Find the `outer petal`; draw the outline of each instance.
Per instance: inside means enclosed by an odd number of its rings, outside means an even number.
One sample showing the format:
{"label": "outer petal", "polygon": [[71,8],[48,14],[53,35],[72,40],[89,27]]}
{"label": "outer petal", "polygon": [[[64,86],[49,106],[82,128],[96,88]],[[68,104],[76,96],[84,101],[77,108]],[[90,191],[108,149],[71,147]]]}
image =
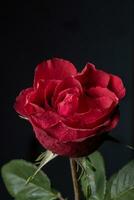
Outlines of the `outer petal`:
{"label": "outer petal", "polygon": [[108,132],[115,128],[116,127],[118,123],[120,118],[120,114],[118,108],[117,110],[109,124],[108,128],[107,126],[106,129],[104,131]]}
{"label": "outer petal", "polygon": [[[98,126],[102,124],[106,121],[108,120],[112,113],[114,113],[116,107],[118,103],[118,100],[115,94],[111,92],[107,93],[103,93],[104,91],[102,90],[98,96],[98,98],[96,94],[95,95],[96,89],[90,91],[90,94],[94,95],[92,96],[87,97],[87,95],[84,96],[79,99],[79,107],[76,114],[75,112],[74,115],[65,119],[64,123],[71,127],[76,128],[84,129],[85,127],[86,129],[90,128],[90,129]],[[108,95],[109,93],[109,97]],[[107,92],[107,89],[106,90]]]}
{"label": "outer petal", "polygon": [[61,80],[69,76],[76,75],[77,71],[73,64],[68,61],[62,59],[54,58],[53,59],[45,61],[44,60],[41,64],[40,63],[37,67],[35,71],[34,84],[35,88],[36,87],[39,80],[41,79],[45,80],[52,79]]}
{"label": "outer petal", "polygon": [[47,134],[47,132],[42,129],[39,128],[34,126],[34,128],[33,126],[37,138],[44,148],[51,150],[52,152],[57,154],[59,155],[71,157],[78,157],[85,156],[94,151],[100,146],[103,141],[103,137],[101,136],[96,136],[88,139],[81,142],[70,142],[64,143],[59,141],[55,138],[54,138]]}
{"label": "outer petal", "polygon": [[[80,141],[80,140],[76,142],[71,140],[68,142],[64,143],[63,141],[59,141],[58,139],[53,137],[46,131],[42,129],[35,126],[33,126],[34,131],[37,138],[44,148],[51,150],[52,152],[57,154],[59,155],[71,157],[78,157],[85,156],[91,153],[97,149],[103,142],[105,140],[104,133],[104,129],[103,132],[102,130],[103,134],[96,135],[92,137],[86,138],[84,140]],[[112,124],[112,120],[111,120],[108,125]],[[114,121],[114,118],[113,119]]]}
{"label": "outer petal", "polygon": [[34,89],[33,91],[33,88],[27,88],[29,89],[22,90],[16,99],[16,101],[14,105],[14,107],[16,111],[17,112],[21,115],[23,116],[27,116],[27,113],[25,109],[25,105],[27,104],[27,96],[33,93]]}
{"label": "outer petal", "polygon": [[83,141],[88,138],[90,138],[96,135],[97,134],[99,134],[103,132],[103,128],[104,129],[109,126],[110,120],[107,120],[107,121],[99,126],[95,127],[91,129],[81,129],[73,128],[69,127],[62,122],[58,123],[58,124],[47,129],[45,129],[45,130],[49,136],[50,136],[56,139],[60,142],[65,143],[73,141],[74,142],[78,142]]}
{"label": "outer petal", "polygon": [[115,75],[110,75],[110,81],[108,87],[108,88],[116,94],[119,99],[121,99],[125,96],[126,92],[126,90],[122,81],[121,78]]}
{"label": "outer petal", "polygon": [[98,86],[96,87],[92,87],[88,90],[86,91],[89,96],[95,98],[104,97],[108,97],[112,99],[114,101],[118,103],[118,99],[114,92],[111,91],[107,88],[103,88]]}
{"label": "outer petal", "polygon": [[106,88],[96,87],[97,88],[92,88],[86,91],[86,94],[80,96],[79,101],[79,106],[77,112],[83,114],[88,112],[94,109],[96,111],[97,109],[97,112],[103,111],[104,114],[104,109],[105,109],[109,108],[112,104],[113,102],[115,105],[118,104],[118,99],[114,93],[110,91]]}
{"label": "outer petal", "polygon": [[27,89],[22,91],[16,99],[16,101],[14,105],[14,107],[16,111],[17,112],[21,115],[28,118],[31,115],[36,113],[40,113],[44,112],[44,108],[42,106],[41,108],[42,102],[40,96],[39,94],[38,96],[38,92],[33,90],[33,88],[29,88]]}
{"label": "outer petal", "polygon": [[84,87],[88,88],[94,86],[96,86],[107,87],[110,79],[109,74],[101,70],[99,70],[95,69],[95,66],[93,64],[89,63],[88,63],[82,71],[82,72],[77,75],[76,76],[77,79],[81,82]]}
{"label": "outer petal", "polygon": [[30,122],[35,126],[39,127],[43,129],[50,128],[50,127],[55,125],[61,121],[61,119],[59,115],[52,111],[43,111],[45,112],[41,112],[33,114],[30,116]]}

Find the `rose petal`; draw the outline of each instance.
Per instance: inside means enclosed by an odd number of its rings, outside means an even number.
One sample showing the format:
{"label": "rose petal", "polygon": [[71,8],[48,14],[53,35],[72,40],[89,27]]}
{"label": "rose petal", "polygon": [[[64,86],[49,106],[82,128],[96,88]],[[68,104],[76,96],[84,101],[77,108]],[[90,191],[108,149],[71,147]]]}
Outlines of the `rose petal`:
{"label": "rose petal", "polygon": [[115,128],[116,127],[118,123],[120,118],[120,114],[118,108],[112,117],[108,126],[108,127],[105,128],[104,131],[108,132]]}
{"label": "rose petal", "polygon": [[36,113],[43,112],[44,110],[42,106],[41,108],[42,104],[42,101],[39,94],[32,88],[28,88],[28,89],[22,91],[16,99],[16,101],[14,107],[16,111],[17,112],[21,115],[27,117],[28,117],[33,114]]}
{"label": "rose petal", "polygon": [[45,106],[45,92],[46,82],[43,80],[39,80],[37,84],[37,88],[35,90],[36,96],[38,100],[36,102],[37,104],[44,108]]}
{"label": "rose petal", "polygon": [[116,95],[114,94],[116,93],[114,93],[107,88],[103,88],[98,86],[96,87],[92,87],[85,92],[90,96],[94,98],[101,97],[105,97],[103,96],[108,97],[112,99],[114,99],[112,100],[118,103],[118,99]]}
{"label": "rose petal", "polygon": [[83,113],[88,112],[92,109],[97,110],[101,110],[108,109],[112,104],[113,102],[116,106],[118,103],[118,99],[115,94],[106,88],[98,87],[93,87],[87,90],[86,90],[85,94],[81,95],[79,99],[79,106],[77,112],[79,113]]}
{"label": "rose petal", "polygon": [[24,110],[26,111],[27,115],[27,117],[29,117],[34,114],[36,113],[40,113],[44,112],[44,108],[41,107],[36,104],[32,103],[29,103],[25,105]]}
{"label": "rose petal", "polygon": [[121,99],[125,96],[126,92],[126,90],[122,81],[121,78],[115,75],[110,75],[110,81],[108,87],[108,88],[116,94],[119,99]]}
{"label": "rose petal", "polygon": [[45,94],[44,92],[45,102],[45,107],[48,108],[53,107],[53,96],[55,92],[56,87],[60,84],[60,81],[58,80],[49,80],[51,81],[47,81],[45,88]]}
{"label": "rose petal", "polygon": [[33,88],[27,88],[29,89],[22,90],[16,99],[16,101],[14,105],[14,107],[16,111],[17,112],[21,115],[23,116],[27,116],[27,113],[24,107],[25,107],[25,106],[28,102],[26,101],[28,101],[27,97],[28,95],[33,93],[34,89],[33,91]]}
{"label": "rose petal", "polygon": [[102,144],[103,140],[103,136],[99,135],[85,140],[81,142],[69,142],[65,143],[61,142],[54,138],[49,135],[48,134],[47,132],[35,126],[33,126],[35,133],[37,138],[44,148],[48,149],[54,153],[55,153],[62,156],[77,157],[85,156],[93,152],[94,151]]}
{"label": "rose petal", "polygon": [[59,93],[56,99],[55,100],[54,102],[53,100],[53,104],[54,108],[57,108],[57,104],[62,101],[63,101],[63,99],[67,96],[65,95],[70,94],[78,96],[80,95],[79,89],[76,87],[72,88],[69,88],[64,90],[60,92]]}
{"label": "rose petal", "polygon": [[75,91],[77,87],[77,91],[79,94],[83,92],[82,86],[81,85],[78,80],[77,80],[73,77],[69,77],[60,82],[60,84],[56,87],[53,97],[53,102],[56,102],[56,100],[59,94],[65,90],[69,89],[73,89],[74,87]]}
{"label": "rose petal", "polygon": [[76,76],[77,79],[81,82],[84,87],[88,88],[94,86],[96,86],[107,87],[110,79],[109,74],[101,70],[99,70],[95,69],[95,66],[93,64],[89,63],[88,63],[82,71],[82,72],[77,75]]}
{"label": "rose petal", "polygon": [[73,128],[68,126],[62,122],[60,122],[54,126],[53,126],[50,128],[46,129],[47,134],[54,138],[55,138],[59,141],[64,143],[73,141],[78,142],[82,141],[90,137],[92,137],[97,134],[100,134],[104,128],[105,129],[108,126],[109,122],[109,120],[107,120],[107,121],[99,126],[95,127],[91,129],[87,129]]}
{"label": "rose petal", "polygon": [[117,124],[119,120],[119,113],[117,112],[112,116],[104,123],[97,127],[95,127],[91,129],[82,129],[72,128],[68,126],[67,126],[62,122],[57,123],[56,125],[52,126],[49,128],[45,129],[46,133],[51,137],[56,139],[60,142],[64,143],[71,142],[80,142],[86,140],[87,138],[91,138],[95,136],[96,135],[106,132],[113,129]]}
{"label": "rose petal", "polygon": [[59,115],[52,111],[46,111],[42,112],[36,113],[30,116],[30,119],[31,123],[38,127],[42,128],[43,129],[50,128],[50,127],[55,125],[61,121],[61,117],[60,119]]}
{"label": "rose petal", "polygon": [[[41,107],[45,108],[46,109],[50,109],[52,106],[52,100],[55,89],[60,82],[59,80],[49,80],[43,81],[45,80],[39,80],[37,84],[37,88],[35,90],[37,94],[38,99],[40,102]],[[39,103],[38,101],[37,103]]]}
{"label": "rose petal", "polygon": [[73,94],[67,94],[65,98],[59,103],[58,104],[58,113],[62,116],[66,116],[64,117],[71,115],[75,113],[78,107],[78,102],[79,100],[77,96]]}
{"label": "rose petal", "polygon": [[113,99],[109,97],[106,97],[92,98],[87,97],[82,99],[85,99],[81,101],[79,98],[79,100],[80,104],[76,114],[75,112],[74,115],[69,117],[65,119],[64,123],[71,127],[76,128],[92,128],[97,126],[105,122],[109,117],[114,110],[117,105],[117,101],[113,101]]}
{"label": "rose petal", "polygon": [[45,61],[44,60],[41,64],[40,63],[37,67],[35,71],[34,84],[35,87],[37,87],[37,84],[40,79],[44,80],[53,79],[58,80],[62,80],[67,77],[70,76],[75,75],[77,72],[76,67],[75,69],[74,65],[70,62],[62,59],[54,58],[53,59]]}
{"label": "rose petal", "polygon": [[76,73],[78,74],[74,77],[77,79],[82,83],[82,85],[86,83],[88,80],[90,76],[90,73],[95,70],[96,70],[95,67],[95,65],[91,63],[88,63],[80,73]]}
{"label": "rose petal", "polygon": [[105,110],[109,109],[112,105],[113,107],[113,103],[115,107],[116,104],[114,104],[113,99],[109,97],[103,96],[104,97],[95,98],[94,100],[95,108],[98,109],[96,108],[100,109],[100,110],[105,112]]}

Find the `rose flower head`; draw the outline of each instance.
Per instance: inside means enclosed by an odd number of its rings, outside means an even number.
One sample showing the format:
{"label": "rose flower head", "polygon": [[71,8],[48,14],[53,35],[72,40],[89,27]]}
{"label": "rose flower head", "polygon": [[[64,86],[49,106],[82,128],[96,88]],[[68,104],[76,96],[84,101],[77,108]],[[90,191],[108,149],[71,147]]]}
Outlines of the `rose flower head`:
{"label": "rose flower head", "polygon": [[22,91],[16,99],[15,109],[19,114],[27,119],[31,123],[37,139],[39,140],[43,147],[59,155],[74,157],[86,156],[96,150],[100,145],[102,141],[102,136],[113,129],[117,124],[119,120],[118,106],[120,101],[125,95],[125,88],[122,81],[118,76],[107,73],[101,70],[97,70],[93,64],[88,63],[82,71],[78,72],[73,64],[63,59],[54,58],[50,60],[44,61],[36,67],[33,86]]}

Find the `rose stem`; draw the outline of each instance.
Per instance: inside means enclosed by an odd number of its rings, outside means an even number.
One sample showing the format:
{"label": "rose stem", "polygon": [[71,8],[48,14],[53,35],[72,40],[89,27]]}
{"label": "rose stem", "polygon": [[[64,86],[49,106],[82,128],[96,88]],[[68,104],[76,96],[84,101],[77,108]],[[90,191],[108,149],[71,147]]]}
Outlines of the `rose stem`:
{"label": "rose stem", "polygon": [[79,187],[77,179],[77,164],[75,160],[71,158],[70,159],[70,165],[71,169],[72,179],[74,191],[74,199],[76,200],[80,200],[80,194]]}

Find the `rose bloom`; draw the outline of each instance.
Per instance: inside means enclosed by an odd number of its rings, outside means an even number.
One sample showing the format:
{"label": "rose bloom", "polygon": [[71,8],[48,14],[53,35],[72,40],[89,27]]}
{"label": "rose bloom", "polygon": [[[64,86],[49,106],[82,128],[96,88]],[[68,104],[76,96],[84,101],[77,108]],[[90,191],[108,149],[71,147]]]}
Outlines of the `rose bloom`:
{"label": "rose bloom", "polygon": [[44,148],[50,150],[54,153],[65,156],[76,157],[85,156],[94,151],[99,147],[103,140],[103,136],[114,128],[117,124],[119,120],[118,106],[119,102],[125,95],[125,88],[122,81],[119,77],[105,72],[101,70],[97,70],[93,64],[88,63],[81,72],[78,72],[73,64],[63,59],[53,58],[53,59],[45,61],[38,65],[35,72],[33,87],[28,88],[22,91],[16,99],[15,110],[22,116],[28,119],[28,120],[32,125],[34,131],[37,138]]}

